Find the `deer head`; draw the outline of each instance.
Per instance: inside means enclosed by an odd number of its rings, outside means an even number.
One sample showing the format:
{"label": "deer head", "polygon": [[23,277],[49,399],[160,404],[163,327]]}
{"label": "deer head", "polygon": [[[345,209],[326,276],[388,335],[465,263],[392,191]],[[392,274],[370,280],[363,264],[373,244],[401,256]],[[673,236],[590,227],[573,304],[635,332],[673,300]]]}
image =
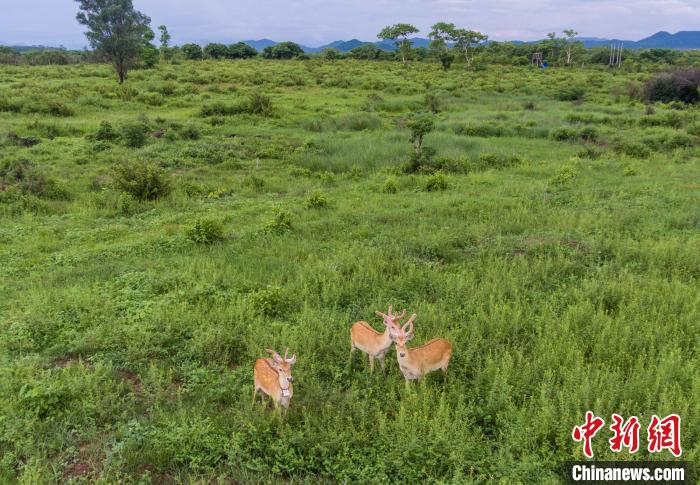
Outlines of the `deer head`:
{"label": "deer head", "polygon": [[405,357],[406,351],[406,343],[412,339],[414,335],[413,331],[414,325],[414,321],[417,316],[418,315],[414,313],[409,319],[401,328],[398,332],[392,333],[392,338],[396,345],[397,351],[400,357]]}
{"label": "deer head", "polygon": [[289,389],[290,384],[293,382],[293,378],[291,374],[291,367],[296,361],[296,353],[290,358],[288,358],[288,347],[285,351],[284,359],[275,350],[269,349],[266,351],[272,355],[272,364],[276,371],[278,372],[280,388],[284,390]]}
{"label": "deer head", "polygon": [[400,330],[399,326],[400,324],[400,320],[404,318],[406,312],[405,308],[400,315],[393,315],[393,306],[389,305],[388,313],[387,314],[377,311],[375,312],[377,316],[382,317],[385,325],[388,329],[390,334],[395,333]]}

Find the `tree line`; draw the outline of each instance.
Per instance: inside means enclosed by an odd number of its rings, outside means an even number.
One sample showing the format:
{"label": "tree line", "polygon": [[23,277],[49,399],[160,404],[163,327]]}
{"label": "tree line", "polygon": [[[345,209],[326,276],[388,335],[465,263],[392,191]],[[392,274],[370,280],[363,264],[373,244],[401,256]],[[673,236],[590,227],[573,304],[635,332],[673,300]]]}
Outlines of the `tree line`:
{"label": "tree line", "polygon": [[[171,45],[172,38],[166,26],[158,26],[158,36],[150,26],[151,18],[133,8],[132,0],[74,0],[79,4],[78,22],[86,27],[86,37],[93,50],[73,51],[62,49],[44,49],[21,52],[0,45],[0,64],[67,64],[85,62],[109,62],[114,68],[120,83],[124,82],[130,69],[153,67],[160,62],[174,62],[205,59],[224,60],[248,59],[256,57],[279,60],[321,58],[331,61],[341,59],[376,60],[398,60],[405,64],[411,61],[437,61],[446,71],[457,61],[469,68],[478,68],[484,64],[530,65],[533,53],[541,53],[549,66],[608,65],[610,56],[609,47],[587,49],[577,38],[578,33],[572,29],[563,30],[560,36],[552,31],[545,40],[535,43],[491,42],[483,32],[457,26],[453,23],[439,22],[433,25],[428,35],[430,41],[428,47],[414,47],[411,37],[421,31],[414,25],[403,23],[386,26],[376,35],[379,39],[393,43],[395,51],[384,50],[373,43],[366,43],[347,52],[329,49],[313,54],[305,53],[301,46],[293,42],[284,42],[268,47],[259,52],[251,46],[242,42],[232,44],[212,43],[203,46],[193,43],[176,46]],[[622,53],[627,65],[639,67],[644,64],[700,65],[700,52],[665,49],[649,49],[640,51],[626,50]]]}

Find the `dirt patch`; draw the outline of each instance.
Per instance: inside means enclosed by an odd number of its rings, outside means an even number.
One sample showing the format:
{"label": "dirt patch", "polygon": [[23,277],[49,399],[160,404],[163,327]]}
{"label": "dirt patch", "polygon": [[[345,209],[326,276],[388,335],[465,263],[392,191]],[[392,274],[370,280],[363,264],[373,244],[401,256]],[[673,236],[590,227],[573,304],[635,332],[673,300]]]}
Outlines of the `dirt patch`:
{"label": "dirt patch", "polygon": [[84,362],[80,356],[66,356],[55,359],[52,364],[54,368],[59,369],[63,369],[72,365],[81,365],[85,367],[90,367],[90,365]]}
{"label": "dirt patch", "polygon": [[137,394],[141,394],[143,390],[143,387],[139,376],[135,373],[131,371],[125,370],[119,370],[118,375],[121,380],[129,384],[133,392]]}

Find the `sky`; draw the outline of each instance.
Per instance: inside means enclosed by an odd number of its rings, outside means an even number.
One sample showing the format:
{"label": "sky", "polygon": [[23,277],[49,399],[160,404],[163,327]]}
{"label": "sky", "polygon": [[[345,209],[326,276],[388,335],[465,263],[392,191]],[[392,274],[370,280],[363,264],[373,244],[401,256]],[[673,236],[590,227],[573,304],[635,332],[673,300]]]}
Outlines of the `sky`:
{"label": "sky", "polygon": [[[638,40],[661,30],[672,32],[700,29],[700,0],[341,0],[133,0],[135,8],[150,16],[154,28],[162,24],[167,25],[175,43],[196,42],[230,42],[242,40],[267,38],[279,41],[289,40],[314,47],[336,40],[358,39],[367,41],[376,40],[376,34],[386,25],[402,22],[415,24],[421,31],[420,36],[427,36],[430,26],[437,21],[453,22],[458,26],[482,31],[494,40],[535,40],[543,38],[549,32],[572,28],[585,37],[599,37]],[[70,48],[80,48],[86,45],[82,27],[76,21],[77,3],[72,0],[0,0],[0,43],[26,45],[63,45]]]}

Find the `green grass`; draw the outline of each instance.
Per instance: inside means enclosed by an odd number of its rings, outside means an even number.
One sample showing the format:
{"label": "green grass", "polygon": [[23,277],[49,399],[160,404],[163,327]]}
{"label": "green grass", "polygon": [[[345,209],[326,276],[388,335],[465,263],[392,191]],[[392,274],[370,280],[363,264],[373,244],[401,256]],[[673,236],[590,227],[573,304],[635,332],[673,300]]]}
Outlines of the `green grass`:
{"label": "green grass", "polygon": [[[471,73],[459,67],[445,73],[436,65],[348,61],[265,62],[257,61],[186,63],[133,72],[124,88],[117,85],[107,66],[0,67],[0,98],[15,103],[0,114],[0,161],[28,160],[61,196],[53,197],[2,178],[0,190],[0,481],[29,483],[89,480],[136,482],[232,480],[243,482],[443,482],[559,483],[561,462],[583,457],[570,435],[589,408],[607,421],[593,445],[598,459],[627,459],[607,449],[610,414],[637,415],[645,429],[651,415],[681,414],[683,458],[700,467],[699,399],[700,159],[697,106],[680,111],[659,105],[652,116],[625,88],[642,82],[647,74],[589,70],[493,68]],[[373,312],[390,304],[417,313],[415,346],[440,335],[455,346],[449,371],[406,386],[391,349],[386,371],[369,374],[367,361],[349,353],[349,324],[364,318],[381,327]],[[252,364],[269,347],[296,352],[294,399],[285,417],[252,404]],[[409,174],[404,169],[412,153],[405,118],[424,109],[428,92],[440,99],[435,130],[424,139],[443,168],[445,191],[431,168]],[[165,197],[140,201],[120,194],[113,183],[114,167],[123,162],[160,164],[173,190]],[[201,116],[203,106],[245,103],[253,92],[267,95],[272,113]],[[125,125],[145,124],[146,144],[138,148],[92,138],[104,120],[120,133]],[[595,126],[596,141],[556,140],[551,131]],[[572,84],[585,87],[584,102],[559,102],[559,90]],[[17,138],[39,138],[36,146],[23,147]]]}

